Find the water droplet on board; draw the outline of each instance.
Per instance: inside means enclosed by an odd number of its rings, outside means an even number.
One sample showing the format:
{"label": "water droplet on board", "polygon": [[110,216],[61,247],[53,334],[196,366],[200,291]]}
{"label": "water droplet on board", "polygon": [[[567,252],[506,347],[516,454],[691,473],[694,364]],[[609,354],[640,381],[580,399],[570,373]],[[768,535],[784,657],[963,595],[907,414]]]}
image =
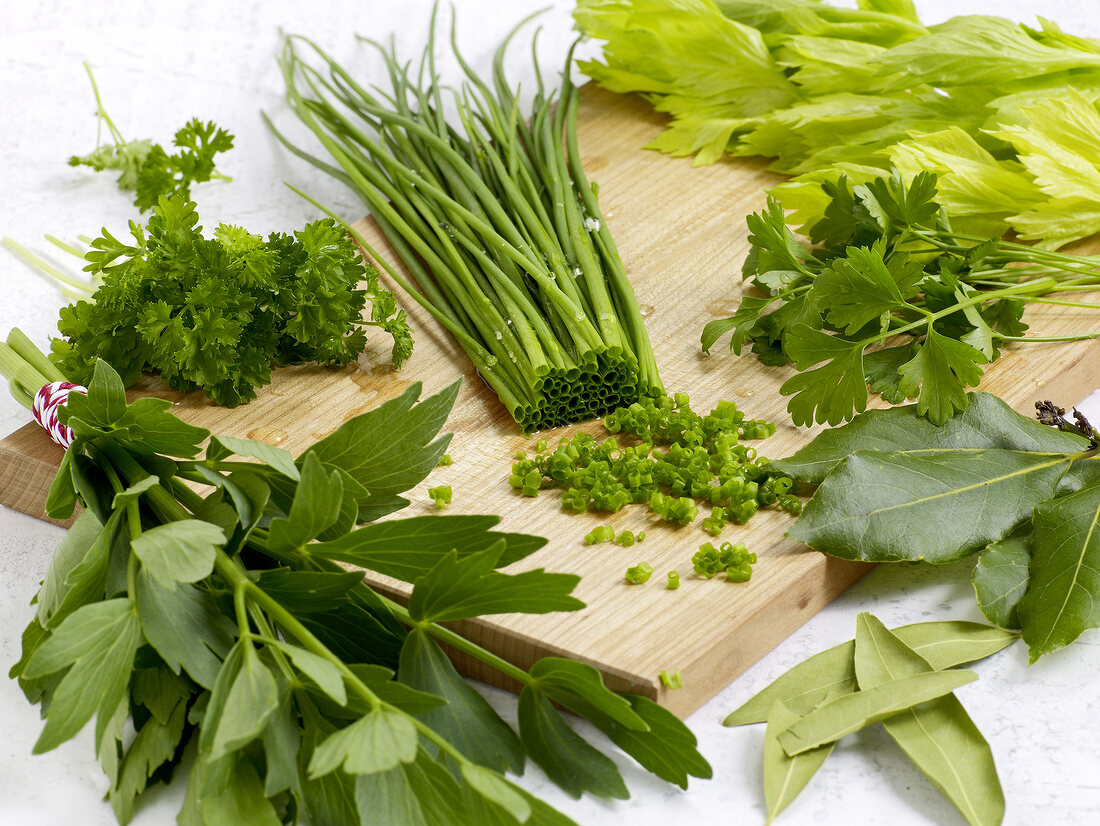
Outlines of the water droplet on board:
{"label": "water droplet on board", "polygon": [[655,309],[653,305],[643,304],[638,305],[639,312],[642,318],[647,318],[652,315]]}
{"label": "water droplet on board", "polygon": [[734,391],[736,395],[743,398],[749,398],[755,396],[755,391],[751,389],[741,389],[743,390]]}
{"label": "water droplet on board", "polygon": [[247,438],[252,440],[262,442],[274,446],[278,446],[288,438],[288,434],[285,430],[270,428],[255,428],[246,434]]}
{"label": "water droplet on board", "polygon": [[736,311],[741,301],[734,299],[723,299],[710,302],[707,306],[707,311],[712,315],[718,317],[728,317],[733,315]]}

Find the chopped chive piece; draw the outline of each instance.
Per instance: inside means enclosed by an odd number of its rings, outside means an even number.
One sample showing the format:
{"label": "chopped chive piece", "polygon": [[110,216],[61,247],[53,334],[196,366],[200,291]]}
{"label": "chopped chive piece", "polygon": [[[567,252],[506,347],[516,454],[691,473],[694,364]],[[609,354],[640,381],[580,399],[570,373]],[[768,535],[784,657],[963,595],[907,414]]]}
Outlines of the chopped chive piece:
{"label": "chopped chive piece", "polygon": [[749,553],[743,543],[734,544],[724,541],[717,550],[712,543],[708,542],[701,545],[698,552],[692,558],[693,569],[697,575],[710,579],[725,570],[728,581],[739,582],[749,581],[752,571],[751,565],[756,563],[756,553]]}
{"label": "chopped chive piece", "polygon": [[521,449],[517,449],[514,455],[514,458],[519,461],[527,460],[527,455],[525,451]]}
{"label": "chopped chive piece", "polygon": [[548,446],[548,442],[544,437],[536,441],[536,452],[541,453],[547,450]]}
{"label": "chopped chive piece", "polygon": [[648,581],[654,570],[648,563],[643,561],[627,570],[625,576],[627,583],[636,585],[643,584]]}
{"label": "chopped chive piece", "polygon": [[677,590],[680,586],[680,576],[678,571],[669,571],[667,575],[667,590]]}
{"label": "chopped chive piece", "polygon": [[670,672],[666,670],[662,670],[659,675],[660,680],[665,687],[671,690],[678,689],[683,687],[683,682],[682,677],[678,669]]}
{"label": "chopped chive piece", "polygon": [[616,544],[626,547],[632,546],[636,541],[634,533],[629,530],[624,530],[614,540]]}
{"label": "chopped chive piece", "polygon": [[452,465],[453,461],[452,457],[448,454],[443,454],[438,463],[438,466],[445,466]]}
{"label": "chopped chive piece", "polygon": [[646,535],[646,531],[640,531],[636,536],[636,542],[640,542],[644,541]]}
{"label": "chopped chive piece", "polygon": [[703,520],[702,525],[703,529],[712,535],[717,536],[721,533],[726,520],[725,515],[725,509],[720,506],[715,506],[712,510],[711,515]]}
{"label": "chopped chive piece", "polygon": [[589,545],[604,542],[610,542],[615,539],[614,530],[612,526],[598,526],[584,537],[584,542]]}
{"label": "chopped chive piece", "polygon": [[443,485],[434,487],[428,489],[428,494],[435,502],[437,508],[442,508],[451,503],[452,499],[452,487],[448,485]]}

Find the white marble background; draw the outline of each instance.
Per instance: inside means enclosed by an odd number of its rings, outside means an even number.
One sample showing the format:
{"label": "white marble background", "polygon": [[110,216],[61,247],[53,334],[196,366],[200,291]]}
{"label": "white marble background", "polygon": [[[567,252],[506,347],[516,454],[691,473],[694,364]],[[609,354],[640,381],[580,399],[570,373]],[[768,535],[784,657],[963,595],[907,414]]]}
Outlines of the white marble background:
{"label": "white marble background", "polygon": [[[190,115],[215,120],[236,134],[238,147],[221,162],[235,183],[202,185],[194,193],[207,226],[223,220],[263,232],[300,226],[315,213],[280,183],[303,180],[306,168],[279,148],[260,122],[259,108],[281,115],[281,82],[274,59],[280,29],[311,35],[340,57],[363,59],[351,35],[395,36],[400,53],[415,54],[422,43],[430,6],[428,0],[227,2],[147,3],[124,0],[85,2],[6,0],[0,3],[0,232],[43,251],[42,234],[95,234],[102,225],[121,233],[134,210],[109,177],[71,169],[63,163],[70,154],[90,151],[95,141],[94,105],[81,60],[93,64],[106,107],[125,136],[164,141]],[[958,618],[979,620],[965,564],[947,568],[882,566],[821,613],[688,720],[715,772],[712,781],[693,782],[688,793],[654,780],[621,755],[616,757],[633,795],[629,801],[572,800],[553,787],[533,764],[520,782],[586,826],[618,820],[641,826],[764,822],[760,764],[762,727],[724,729],[723,716],[803,657],[853,636],[855,614],[870,609],[890,626],[920,620]],[[1100,637],[1091,631],[1070,647],[1029,667],[1021,644],[975,666],[982,678],[958,693],[992,746],[1006,794],[1008,825],[1100,823],[1100,704],[1095,687],[1100,665]],[[12,681],[0,678],[0,824],[7,826],[108,826],[114,822],[88,732],[44,756],[30,756],[42,723]],[[789,824],[962,824],[962,819],[877,727],[844,740],[807,790],[779,820]],[[33,613],[28,604],[62,530],[0,507],[0,660],[5,670],[18,658],[19,634]],[[1100,6],[1091,0],[916,0],[927,23],[960,13],[994,13],[1032,22],[1041,13],[1073,33],[1100,36]],[[60,294],[0,252],[0,333],[18,325],[42,346],[55,327]],[[498,39],[522,15],[545,4],[545,0],[457,0],[460,42],[475,64],[484,68]],[[569,1],[555,0],[543,20],[546,69],[556,72],[561,49],[570,39]],[[133,820],[139,826],[173,823],[182,790],[152,792]],[[310,191],[349,217],[362,212],[355,198],[330,179],[314,178]],[[26,411],[0,392],[0,435],[27,422]],[[513,716],[513,697],[487,688],[487,695],[508,719]],[[1100,420],[1099,394],[1087,408]],[[455,66],[444,60],[443,71],[453,78]],[[526,57],[517,53],[516,78]]]}

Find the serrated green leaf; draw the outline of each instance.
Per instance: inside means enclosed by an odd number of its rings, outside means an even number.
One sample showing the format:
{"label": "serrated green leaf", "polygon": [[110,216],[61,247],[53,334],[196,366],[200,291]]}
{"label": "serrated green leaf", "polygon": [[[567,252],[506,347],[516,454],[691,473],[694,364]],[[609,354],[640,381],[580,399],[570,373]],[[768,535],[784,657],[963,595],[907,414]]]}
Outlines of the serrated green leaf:
{"label": "serrated green leaf", "polygon": [[216,435],[211,438],[206,454],[208,460],[218,461],[232,455],[246,456],[258,459],[264,464],[277,470],[292,480],[300,479],[298,468],[289,452],[281,448],[259,441],[235,438],[222,435]]}
{"label": "serrated green leaf", "polygon": [[178,583],[191,583],[203,579],[212,572],[217,549],[226,543],[226,537],[222,529],[209,523],[195,519],[186,519],[158,525],[145,531],[131,540],[131,547],[134,553],[141,561],[143,568],[163,587],[172,588]]}
{"label": "serrated green leaf", "polygon": [[830,742],[792,757],[785,752],[779,741],[779,735],[800,719],[800,715],[789,709],[780,701],[775,701],[769,713],[763,748],[763,772],[765,796],[769,825],[790,804],[806,785],[832,751],[835,744]]}
{"label": "serrated green leaf", "polygon": [[389,521],[363,526],[341,538],[311,545],[308,550],[314,556],[370,569],[411,583],[432,569],[452,550],[461,558],[480,552],[503,540],[507,544],[498,561],[499,565],[504,566],[525,557],[547,543],[544,538],[488,530],[499,522],[499,517],[476,515],[433,515]]}
{"label": "serrated green leaf", "polygon": [[303,780],[303,795],[306,807],[315,826],[346,826],[360,822],[356,801],[356,778],[340,771],[334,771],[314,779],[308,774],[308,766],[316,752],[317,744],[337,730],[330,723],[307,725],[303,733],[302,748],[299,757],[299,770]]}
{"label": "serrated green leaf", "polygon": [[299,646],[280,641],[269,642],[289,657],[294,666],[313,681],[320,689],[339,705],[346,705],[347,695],[342,671],[335,664]]}
{"label": "serrated green leaf", "polygon": [[294,614],[309,614],[327,611],[346,599],[348,592],[362,582],[364,571],[323,572],[294,570],[287,568],[276,568],[261,572],[258,584],[264,592]]}
{"label": "serrated green leaf", "polygon": [[568,726],[543,693],[525,686],[519,695],[518,712],[521,740],[528,754],[564,792],[576,798],[586,791],[600,796],[626,799],[629,795],[618,770],[611,760],[591,746]]}
{"label": "serrated green leaf", "polygon": [[967,408],[938,427],[917,413],[915,405],[867,411],[841,427],[824,430],[807,445],[788,458],[772,461],[770,467],[806,483],[819,484],[833,468],[857,450],[915,455],[946,449],[960,450],[981,450],[992,448],[1053,453],[1073,453],[1084,449],[1086,442],[1081,437],[1043,425],[1034,419],[1018,414],[1002,400],[989,392],[970,392]]}
{"label": "serrated green leaf", "polygon": [[403,714],[379,708],[365,715],[348,726],[328,736],[314,751],[309,764],[309,775],[313,780],[342,767],[349,774],[368,774],[387,771],[415,759],[417,751],[417,732],[412,722]]}
{"label": "serrated green leaf", "polygon": [[595,710],[620,726],[638,731],[648,731],[648,725],[632,710],[629,700],[607,688],[598,669],[590,665],[573,660],[555,657],[542,657],[532,665],[528,673],[538,687],[555,701],[582,715],[588,716],[569,701],[578,699],[588,708]]}
{"label": "serrated green leaf", "polygon": [[919,396],[916,406],[917,412],[928,417],[933,424],[941,425],[967,405],[965,387],[978,385],[983,373],[978,365],[988,362],[986,356],[970,345],[950,338],[930,329],[913,358],[898,369],[901,380],[898,388],[909,398]]}
{"label": "serrated green leaf", "polygon": [[271,716],[279,709],[279,693],[277,683],[272,672],[250,648],[245,648],[241,666],[229,686],[210,746],[210,759],[217,759],[237,750],[259,737]]}
{"label": "serrated green leaf", "polygon": [[115,495],[112,501],[112,509],[117,510],[123,507],[130,502],[139,499],[142,493],[155,486],[159,483],[159,479],[155,476],[147,476]]}
{"label": "serrated green leaf", "polygon": [[888,263],[884,258],[884,243],[870,248],[848,247],[843,258],[833,258],[814,280],[812,289],[817,304],[825,308],[830,324],[838,328],[845,328],[844,333],[849,337],[886,313],[890,313],[903,306],[905,301],[915,295],[917,282],[923,274],[921,263],[895,258]]}
{"label": "serrated green leaf", "polygon": [[1008,629],[1020,629],[1017,606],[1027,589],[1029,581],[1029,565],[1031,557],[1031,526],[1027,524],[1002,540],[991,544],[980,552],[972,576],[972,581],[979,609],[990,622]]}
{"label": "serrated green leaf", "polygon": [[458,381],[436,394],[416,404],[421,388],[420,383],[413,383],[402,395],[348,421],[334,432],[309,448],[298,461],[313,453],[325,463],[340,467],[374,496],[388,496],[409,490],[425,478],[437,464],[449,444],[450,434],[435,438],[451,410],[459,389]]}
{"label": "serrated green leaf", "polygon": [[494,570],[505,544],[502,539],[496,545],[475,554],[461,558],[453,551],[444,556],[429,572],[416,580],[408,604],[409,615],[416,621],[443,622],[490,614],[519,612],[535,614],[581,609],[585,604],[570,595],[581,578],[571,574],[546,573],[542,568],[515,574],[507,574]]}
{"label": "serrated green leaf", "polygon": [[176,703],[167,720],[162,722],[153,717],[147,720],[128,747],[121,763],[117,782],[109,789],[108,796],[119,823],[128,823],[132,815],[136,799],[146,788],[149,779],[156,770],[175,756],[183,734],[187,705],[182,699]]}
{"label": "serrated green leaf", "polygon": [[917,704],[940,697],[978,678],[977,673],[965,670],[922,673],[882,683],[872,688],[841,696],[825,703],[803,717],[779,735],[780,743],[788,755],[792,756],[837,740],[868,725],[885,719]]}
{"label": "serrated green leaf", "polygon": [[235,761],[230,780],[219,794],[202,798],[201,803],[201,823],[205,826],[238,826],[247,823],[251,826],[284,826],[272,803],[266,796],[263,784],[250,761],[242,758]]}
{"label": "serrated green leaf", "polygon": [[163,587],[145,571],[139,571],[134,596],[143,633],[150,644],[177,675],[182,667],[197,684],[208,689],[212,688],[220,670],[222,658],[226,657],[233,643],[234,626],[220,611],[210,594],[191,585],[183,585],[172,588]]}
{"label": "serrated green leaf", "polygon": [[124,413],[115,423],[117,435],[141,449],[154,453],[183,458],[191,458],[198,455],[201,443],[210,435],[208,430],[187,423],[174,414],[170,400],[152,397],[142,397],[127,407]]}
{"label": "serrated green leaf", "polygon": [[1029,659],[1032,663],[1041,656],[1071,643],[1084,631],[1100,626],[1100,601],[1095,596],[1100,593],[1100,484],[1093,483],[1075,492],[1037,505],[1034,513],[1029,586],[1017,606],[1023,638],[1029,647]]}
{"label": "serrated green leaf", "polygon": [[273,519],[269,526],[268,544],[271,551],[277,555],[300,548],[314,539],[333,524],[339,518],[343,496],[343,488],[340,474],[336,471],[328,472],[315,454],[307,454],[301,471],[301,478],[297,485],[291,507],[287,517]]}
{"label": "serrated green leaf", "polygon": [[762,312],[777,299],[771,298],[760,298],[752,296],[743,296],[734,315],[728,318],[712,320],[706,324],[701,335],[701,348],[703,352],[709,354],[710,349],[718,340],[731,331],[730,350],[739,356]]}
{"label": "serrated green leaf", "polygon": [[471,763],[463,763],[460,768],[462,778],[480,796],[502,808],[519,823],[527,822],[531,815],[531,807],[522,794],[497,773],[485,767]]}
{"label": "serrated green leaf", "polygon": [[68,616],[36,650],[24,668],[24,677],[32,680],[69,667],[53,695],[44,729],[34,747],[35,754],[47,751],[72,737],[98,712],[109,716],[118,706],[128,685],[135,654],[142,640],[141,629],[130,599],[120,598],[82,606]]}
{"label": "serrated green leaf", "polygon": [[906,399],[905,395],[901,388],[901,376],[898,369],[913,357],[913,346],[909,345],[882,348],[863,355],[865,379],[872,393],[877,393],[884,399],[892,404],[900,404]]}
{"label": "serrated green leaf", "polygon": [[[837,424],[866,409],[867,391],[862,353],[866,343],[848,341],[802,324],[795,324],[784,339],[786,351],[801,372],[786,380],[779,390],[784,395],[793,395],[786,407],[797,426],[809,426],[815,422]],[[813,370],[805,369],[823,361],[828,363]]]}
{"label": "serrated green leaf", "polygon": [[429,820],[421,805],[422,794],[418,794],[420,790],[410,785],[404,764],[388,771],[357,775],[355,779],[355,793],[360,822],[378,822],[394,826],[430,826],[437,821]]}
{"label": "serrated green leaf", "polygon": [[498,715],[480,693],[458,674],[450,660],[435,641],[422,630],[414,629],[407,636],[402,648],[398,673],[401,683],[445,699],[447,705],[421,715],[421,720],[459,749],[468,759],[498,771],[508,770],[518,774],[523,772],[524,752],[514,732]]}
{"label": "serrated green leaf", "polygon": [[280,692],[278,709],[270,716],[261,735],[264,751],[266,770],[264,778],[264,794],[270,798],[284,791],[290,791],[302,797],[302,781],[297,762],[302,739],[302,735],[291,693],[285,685]]}
{"label": "serrated green leaf", "polygon": [[[1027,518],[1037,503],[1052,496],[1059,479],[1071,462],[1066,455],[995,449],[972,451],[937,450],[919,455],[887,454],[857,451],[827,476],[786,535],[831,555],[868,561],[926,560],[932,562],[952,562],[1002,538]],[[913,531],[912,525],[936,525],[936,531]]]}

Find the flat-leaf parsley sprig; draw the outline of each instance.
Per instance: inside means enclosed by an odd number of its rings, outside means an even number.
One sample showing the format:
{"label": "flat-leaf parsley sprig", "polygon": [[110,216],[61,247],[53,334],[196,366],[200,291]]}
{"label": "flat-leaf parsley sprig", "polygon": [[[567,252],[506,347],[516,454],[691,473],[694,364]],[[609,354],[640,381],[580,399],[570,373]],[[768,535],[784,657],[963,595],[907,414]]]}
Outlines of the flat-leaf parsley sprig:
{"label": "flat-leaf parsley sprig", "polygon": [[852,187],[845,178],[823,184],[831,200],[822,219],[811,227],[807,246],[788,229],[783,205],[771,198],[765,211],[748,216],[750,250],[741,275],[760,291],[744,296],[733,317],[708,322],[701,335],[704,352],[729,333],[731,350],[739,354],[750,341],[752,350],[766,364],[793,363],[800,372],[783,383],[781,393],[792,396],[787,408],[796,424],[839,423],[866,409],[869,388],[894,404],[916,397],[916,411],[940,425],[967,405],[966,387],[977,386],[985,364],[998,358],[1004,345],[1017,342],[1060,342],[1100,337],[1096,330],[1063,336],[1024,335],[1029,326],[1021,319],[1026,302],[1100,309],[1100,304],[1052,298],[1051,294],[1100,290],[1100,270],[1095,259],[1053,252],[997,238],[984,238],[955,232],[936,200],[937,176],[922,171],[907,184],[898,174]]}
{"label": "flat-leaf parsley sprig", "polygon": [[[315,824],[427,823],[571,824],[568,819],[505,778],[505,770],[521,774],[528,756],[568,793],[628,796],[616,763],[568,727],[559,706],[583,716],[649,771],[679,785],[711,773],[690,732],[674,715],[647,699],[609,691],[596,668],[550,656],[523,670],[438,623],[503,612],[543,613],[582,607],[571,594],[578,577],[536,569],[510,575],[500,569],[545,545],[539,537],[494,531],[496,516],[437,515],[373,522],[409,503],[401,495],[435,469],[451,438],[438,434],[457,396],[458,383],[419,402],[420,386],[350,421],[298,457],[264,443],[215,435],[175,418],[166,399],[145,398],[128,405],[119,375],[100,360],[84,396],[72,394],[58,416],[75,434],[49,494],[48,513],[62,519],[85,506],[53,558],[23,638],[23,656],[11,671],[31,701],[43,703],[45,724],[34,751],[46,752],[72,737],[95,716],[95,749],[109,781],[107,796],[121,824],[128,822],[145,788],[189,772],[179,822],[185,826],[238,821],[272,826],[304,818]],[[441,642],[522,685],[517,732],[454,670]],[[48,379],[34,368],[43,359],[0,346],[0,368],[24,390]],[[407,607],[386,599],[363,580],[363,567],[413,584]]]}

